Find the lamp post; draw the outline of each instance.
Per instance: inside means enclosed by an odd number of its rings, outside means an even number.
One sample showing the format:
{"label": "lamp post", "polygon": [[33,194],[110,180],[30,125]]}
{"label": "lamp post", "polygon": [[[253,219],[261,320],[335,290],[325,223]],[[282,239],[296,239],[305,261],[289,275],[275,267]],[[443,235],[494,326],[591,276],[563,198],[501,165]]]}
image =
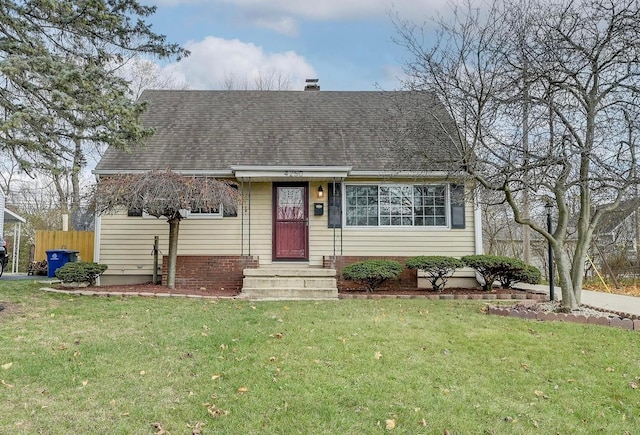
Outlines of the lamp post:
{"label": "lamp post", "polygon": [[[553,301],[555,300],[554,289],[554,277],[553,254],[553,250],[550,240],[548,243],[548,263],[549,277],[549,290],[550,300]],[[547,216],[547,230],[550,235],[552,232],[552,219],[551,212],[553,206],[549,200],[545,205],[546,212]]]}

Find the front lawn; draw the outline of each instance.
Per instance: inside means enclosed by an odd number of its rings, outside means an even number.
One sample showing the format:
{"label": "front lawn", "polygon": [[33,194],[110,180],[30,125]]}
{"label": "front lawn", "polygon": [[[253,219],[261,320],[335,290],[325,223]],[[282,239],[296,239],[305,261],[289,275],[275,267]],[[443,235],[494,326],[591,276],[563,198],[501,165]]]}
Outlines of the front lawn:
{"label": "front lawn", "polygon": [[173,435],[191,433],[197,425],[203,434],[325,434],[348,433],[464,434],[635,433],[640,425],[640,365],[639,332],[587,325],[535,322],[482,314],[483,301],[449,301],[420,299],[342,300],[331,302],[257,302],[155,297],[78,297],[40,292],[31,281],[0,281],[0,355],[0,433],[89,434],[154,434],[154,422]]}

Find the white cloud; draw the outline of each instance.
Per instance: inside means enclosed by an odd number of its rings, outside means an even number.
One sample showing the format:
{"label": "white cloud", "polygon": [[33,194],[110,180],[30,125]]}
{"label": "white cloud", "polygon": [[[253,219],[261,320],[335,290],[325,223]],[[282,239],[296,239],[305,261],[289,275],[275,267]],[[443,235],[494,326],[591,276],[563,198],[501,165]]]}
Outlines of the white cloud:
{"label": "white cloud", "polygon": [[315,77],[316,73],[303,57],[292,51],[277,53],[266,53],[263,48],[251,43],[246,43],[236,39],[229,40],[213,37],[208,37],[201,41],[195,42],[188,42],[184,47],[191,51],[191,55],[179,62],[170,64],[164,68],[165,72],[186,83],[193,89],[223,89],[231,79],[235,88],[254,88],[256,81],[262,79],[285,80],[289,82],[292,89],[303,89],[305,79]]}
{"label": "white cloud", "polygon": [[291,17],[286,16],[272,17],[266,16],[262,16],[252,20],[254,24],[260,27],[266,28],[288,36],[296,36],[298,33],[298,25],[296,20]]}

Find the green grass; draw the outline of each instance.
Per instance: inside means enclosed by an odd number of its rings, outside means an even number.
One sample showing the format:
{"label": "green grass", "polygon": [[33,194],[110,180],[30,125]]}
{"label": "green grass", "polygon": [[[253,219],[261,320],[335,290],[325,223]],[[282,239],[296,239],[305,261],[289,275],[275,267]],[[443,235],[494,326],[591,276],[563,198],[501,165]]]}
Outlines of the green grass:
{"label": "green grass", "polygon": [[[481,301],[397,300],[344,300],[333,302],[255,302],[224,300],[213,301],[177,298],[139,298],[77,297],[40,292],[36,283],[0,280],[0,302],[8,306],[0,315],[0,433],[85,434],[154,434],[151,424],[157,422],[173,435],[191,433],[190,427],[203,422],[202,434],[326,434],[349,433],[464,434],[635,433],[640,425],[640,363],[639,333],[598,326],[529,321],[483,315]],[[396,428],[388,431],[386,420],[393,420]]]}

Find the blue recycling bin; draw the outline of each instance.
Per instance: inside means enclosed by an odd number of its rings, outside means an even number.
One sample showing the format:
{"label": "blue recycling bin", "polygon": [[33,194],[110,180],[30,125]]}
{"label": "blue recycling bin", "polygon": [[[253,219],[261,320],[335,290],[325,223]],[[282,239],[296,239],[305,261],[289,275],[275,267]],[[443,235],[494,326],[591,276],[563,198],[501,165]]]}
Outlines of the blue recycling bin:
{"label": "blue recycling bin", "polygon": [[47,263],[48,277],[51,278],[55,277],[55,271],[63,266],[69,262],[77,262],[77,255],[79,251],[75,250],[65,249],[55,249],[46,251],[47,257]]}

